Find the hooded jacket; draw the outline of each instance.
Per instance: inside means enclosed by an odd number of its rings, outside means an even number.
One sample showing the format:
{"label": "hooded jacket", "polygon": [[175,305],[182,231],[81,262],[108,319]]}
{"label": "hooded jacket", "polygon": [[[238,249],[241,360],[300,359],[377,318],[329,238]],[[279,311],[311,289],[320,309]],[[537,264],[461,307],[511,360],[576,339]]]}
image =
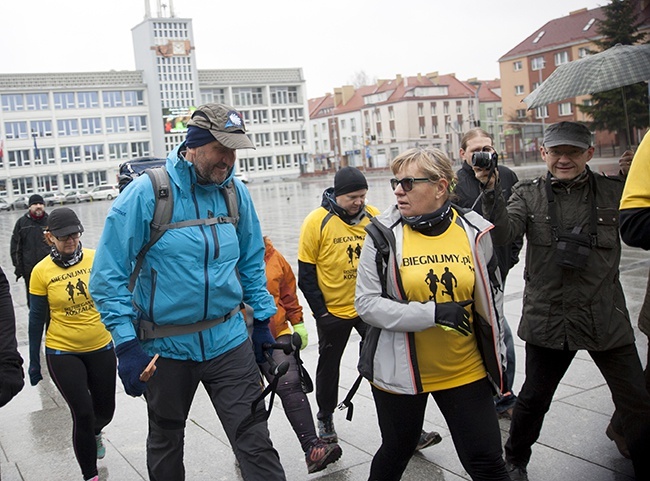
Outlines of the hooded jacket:
{"label": "hooded jacket", "polygon": [[[398,287],[399,267],[402,255],[403,235],[403,224],[398,222],[401,215],[396,206],[392,206],[375,219],[388,228],[394,225],[395,247],[391,246],[386,269],[386,297],[382,297],[382,288],[376,260],[377,248],[372,237],[368,235],[362,251],[358,270],[355,306],[362,319],[371,326],[365,339],[359,364],[359,372],[379,388],[397,394],[416,394],[420,392],[420,377],[417,364],[413,359],[414,341],[410,334],[434,327],[436,302],[411,302],[401,298]],[[505,368],[505,349],[499,321],[503,314],[503,294],[499,287],[490,281],[490,268],[493,280],[499,278],[489,233],[492,225],[473,211],[457,216],[457,222],[465,229],[474,260],[475,273],[474,310],[474,330],[489,379],[496,393],[502,390],[502,374]]]}
{"label": "hooded jacket", "polygon": [[553,181],[552,187],[557,208],[559,226],[564,231],[570,231],[579,226],[584,234],[589,232],[593,201],[597,216],[596,237],[583,270],[567,270],[556,263],[558,256],[557,241],[552,232],[546,188],[547,178],[542,177],[517,183],[506,207],[503,197],[499,191],[485,191],[483,211],[494,211],[494,227],[492,234],[495,244],[507,243],[517,236],[525,233],[527,238],[526,263],[524,272],[525,284],[522,316],[517,334],[525,341],[537,346],[555,349],[603,351],[634,343],[634,336],[619,277],[621,247],[619,235],[619,203],[623,186],[620,180],[594,175],[596,190],[595,201],[589,181],[572,185]]}
{"label": "hooded jacket", "polygon": [[[260,225],[250,196],[244,185],[231,173],[222,184],[198,184],[193,164],[183,158],[184,143],[169,154],[166,164],[173,196],[173,223],[192,219],[228,216],[225,199],[220,190],[229,182],[235,182],[240,217],[237,227],[230,223],[169,229],[151,248],[145,258],[133,292],[128,291],[128,282],[136,256],[148,241],[155,204],[155,197],[149,176],[140,176],[127,187],[114,202],[106,220],[104,230],[98,245],[90,281],[90,291],[104,322],[117,345],[135,338],[138,319],[146,319],[158,325],[184,325],[222,317],[244,302],[253,307],[256,319],[268,319],[277,311],[273,299],[265,288],[264,247]],[[217,357],[246,341],[248,336],[242,313],[238,312],[226,321],[199,332],[143,341],[143,349],[150,355],[156,353],[173,359],[203,361]]]}
{"label": "hooded jacket", "polygon": [[44,232],[48,224],[48,214],[44,213],[43,217],[39,219],[33,218],[28,211],[25,215],[21,216],[15,224],[10,244],[10,252],[13,264],[15,268],[15,274],[17,278],[29,276],[35,265],[50,253],[50,248],[45,241],[44,236]]}

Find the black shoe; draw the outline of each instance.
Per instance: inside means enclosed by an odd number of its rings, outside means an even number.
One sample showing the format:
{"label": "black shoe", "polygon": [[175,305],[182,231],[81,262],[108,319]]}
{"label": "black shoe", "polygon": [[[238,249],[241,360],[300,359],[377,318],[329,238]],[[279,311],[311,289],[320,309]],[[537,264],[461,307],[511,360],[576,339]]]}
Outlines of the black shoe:
{"label": "black shoe", "polygon": [[616,432],[613,427],[611,423],[606,427],[606,435],[610,440],[614,441],[618,450],[622,456],[628,459],[631,459],[631,456],[625,440],[624,436]]}
{"label": "black shoe", "polygon": [[338,437],[334,427],[333,418],[334,416],[330,415],[324,419],[318,419],[318,434],[321,439],[327,443],[338,443]]}
{"label": "black shoe", "polygon": [[422,431],[415,451],[419,451],[430,446],[440,443],[442,439],[439,433],[434,431],[430,432],[427,432],[423,430]]}
{"label": "black shoe", "polygon": [[506,470],[510,477],[511,481],[528,481],[527,471],[525,467],[517,466],[510,463],[506,461]]}

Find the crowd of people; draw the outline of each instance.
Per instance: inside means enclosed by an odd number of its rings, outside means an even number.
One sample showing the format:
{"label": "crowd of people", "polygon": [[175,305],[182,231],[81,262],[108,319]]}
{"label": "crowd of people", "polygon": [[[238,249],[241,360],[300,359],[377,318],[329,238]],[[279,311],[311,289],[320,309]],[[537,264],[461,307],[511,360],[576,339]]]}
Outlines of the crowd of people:
{"label": "crowd of people", "polygon": [[[10,249],[17,279],[25,278],[29,309],[29,381],[33,387],[43,380],[40,355],[44,352],[50,378],[67,403],[73,420],[72,445],[84,480],[99,480],[97,460],[104,458],[103,430],[114,417],[117,374],[129,396],[145,396],[148,420],[146,463],[150,481],[185,479],[184,451],[186,422],[199,384],[204,387],[229,440],[244,480],[285,480],[285,472],[268,427],[264,394],[274,388],[302,449],[308,474],[322,471],[344,455],[334,422],[342,359],[353,329],[359,333],[358,373],[370,383],[381,440],[370,465],[369,481],[400,480],[415,451],[441,442],[440,434],[422,429],[428,398],[432,398],[447,424],[459,461],[472,480],[527,480],[530,457],[560,381],[579,350],[591,356],[610,389],[615,408],[605,434],[632,463],[637,480],[650,478],[650,374],[639,358],[619,273],[621,241],[650,250],[650,138],[647,134],[636,153],[627,150],[621,158],[619,175],[609,177],[592,172],[587,165],[594,153],[590,132],[582,123],[561,122],[547,126],[540,152],[548,170],[544,176],[520,181],[512,170],[500,164],[490,134],[478,128],[466,132],[460,144],[461,169],[454,173],[449,157],[437,148],[414,148],[401,153],[390,162],[395,203],[382,212],[365,202],[369,185],[362,171],[348,166],[337,171],[319,206],[305,218],[300,231],[297,280],[287,260],[264,235],[248,190],[234,175],[235,150],[256,148],[248,137],[242,114],[226,104],[206,104],[193,111],[184,141],[168,154],[166,166],[134,179],[112,205],[96,250],[82,248],[83,224],[72,209],[58,208],[47,214],[40,195],[31,196],[29,211],[16,223]],[[23,362],[16,345],[14,309],[7,279],[0,270],[0,407],[24,389]],[[519,394],[514,392],[515,357],[513,335],[502,308],[507,272],[516,264],[526,239],[524,302],[517,335],[525,342],[525,378]],[[301,289],[313,316],[318,337],[318,361],[315,370],[316,424],[307,395],[313,386],[299,353],[310,342],[296,288]],[[638,326],[650,336],[650,279]],[[509,437],[503,447],[498,418],[510,419]]]}

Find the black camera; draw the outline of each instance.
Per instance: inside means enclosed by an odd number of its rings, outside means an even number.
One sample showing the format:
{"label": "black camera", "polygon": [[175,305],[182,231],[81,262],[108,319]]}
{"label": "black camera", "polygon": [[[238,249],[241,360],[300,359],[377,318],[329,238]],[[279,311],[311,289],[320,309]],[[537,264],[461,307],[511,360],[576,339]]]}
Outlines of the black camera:
{"label": "black camera", "polygon": [[490,169],[496,166],[498,158],[498,154],[495,152],[491,152],[481,151],[479,152],[474,152],[472,155],[472,166],[484,169]]}

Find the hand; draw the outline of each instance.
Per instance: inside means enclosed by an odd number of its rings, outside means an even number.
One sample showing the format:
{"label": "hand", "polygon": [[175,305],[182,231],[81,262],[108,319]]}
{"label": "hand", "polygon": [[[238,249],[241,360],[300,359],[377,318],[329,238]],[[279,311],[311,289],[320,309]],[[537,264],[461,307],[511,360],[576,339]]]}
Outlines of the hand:
{"label": "hand", "polygon": [[146,369],[152,358],[144,352],[138,340],[133,339],[117,346],[115,350],[118,360],[118,373],[127,394],[134,397],[140,396],[145,392],[146,384],[140,380],[141,373]]}
{"label": "hand", "polygon": [[635,153],[631,150],[625,150],[621,156],[618,162],[621,173],[625,176],[627,176]]}
{"label": "hand", "polygon": [[498,179],[498,170],[495,168],[491,176],[490,173],[493,169],[484,169],[477,167],[473,167],[474,172],[475,176],[479,181],[484,188],[489,190],[493,189]]}
{"label": "hand", "polygon": [[473,303],[473,300],[467,300],[459,303],[454,302],[440,303],[436,303],[435,318],[435,323],[444,329],[452,329],[465,336],[471,335],[471,327],[469,323],[470,314],[464,307]]}
{"label": "hand", "polygon": [[265,344],[272,344],[276,342],[272,335],[269,328],[269,323],[270,319],[262,320],[254,319],[253,326],[253,331],[251,337],[254,349],[256,361],[258,364],[262,364],[266,362],[263,346]]}
{"label": "hand", "polygon": [[298,333],[300,337],[302,342],[300,350],[303,350],[308,344],[308,333],[304,324],[304,322],[303,322],[293,325],[294,332]]}
{"label": "hand", "polygon": [[41,372],[41,367],[39,363],[32,362],[28,368],[28,372],[30,379],[30,384],[35,387],[43,378]]}
{"label": "hand", "polygon": [[21,391],[24,385],[23,372],[22,367],[18,366],[2,366],[0,369],[0,408],[6,404],[16,395]]}

